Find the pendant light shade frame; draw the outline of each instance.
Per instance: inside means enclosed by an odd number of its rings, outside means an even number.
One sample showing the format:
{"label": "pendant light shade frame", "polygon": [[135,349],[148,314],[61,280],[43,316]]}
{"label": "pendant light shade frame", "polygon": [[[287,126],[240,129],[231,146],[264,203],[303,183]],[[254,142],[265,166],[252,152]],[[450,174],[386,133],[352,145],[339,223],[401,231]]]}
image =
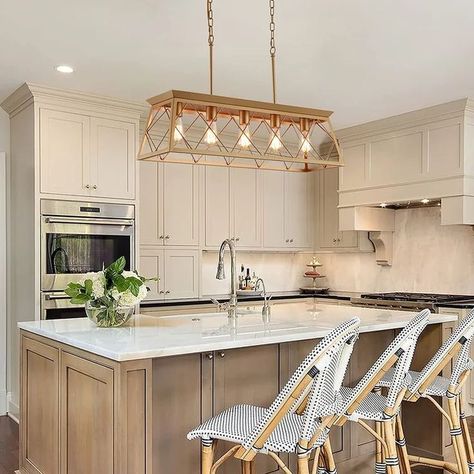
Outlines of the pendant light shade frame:
{"label": "pendant light shade frame", "polygon": [[[276,170],[281,171],[311,171],[315,169],[342,166],[342,153],[330,121],[331,111],[315,109],[183,91],[172,90],[147,100],[151,106],[138,157],[139,160],[227,167]],[[239,144],[239,140],[244,132],[250,141],[249,147],[242,148]],[[282,146],[276,151],[269,146],[272,139],[278,136]],[[215,134],[215,143],[209,144],[204,138],[210,133]],[[309,150],[303,151],[301,145],[306,140],[310,143]]]}

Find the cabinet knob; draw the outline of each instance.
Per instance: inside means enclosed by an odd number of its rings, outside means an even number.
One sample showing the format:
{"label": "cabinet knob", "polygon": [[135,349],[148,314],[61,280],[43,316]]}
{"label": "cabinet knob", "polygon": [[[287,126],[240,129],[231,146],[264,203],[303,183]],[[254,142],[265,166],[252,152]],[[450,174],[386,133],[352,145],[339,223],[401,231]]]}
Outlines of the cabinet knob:
{"label": "cabinet knob", "polygon": [[236,237],[235,240],[236,241],[240,241],[240,237]]}
{"label": "cabinet knob", "polygon": [[335,237],[333,240],[333,243],[336,243],[337,241],[337,240]]}
{"label": "cabinet knob", "polygon": [[219,356],[220,358],[224,358],[225,356],[225,352],[221,352],[223,351],[219,352]]}
{"label": "cabinet knob", "polygon": [[90,189],[90,185],[88,184],[86,184],[85,187],[86,189]]}
{"label": "cabinet knob", "polygon": [[166,235],[165,238],[167,240],[171,239],[170,238],[170,235]]}
{"label": "cabinet knob", "polygon": [[290,239],[290,243],[293,243],[294,239]]}
{"label": "cabinet knob", "polygon": [[163,240],[161,239],[164,239],[164,237],[165,236],[161,235],[160,234],[159,239]]}
{"label": "cabinet knob", "polygon": [[340,242],[342,240],[339,238],[338,237],[337,242]]}
{"label": "cabinet knob", "polygon": [[206,354],[207,359],[212,360],[214,357],[213,353],[210,353]]}
{"label": "cabinet knob", "polygon": [[286,243],[289,243],[289,239],[286,239]]}
{"label": "cabinet knob", "polygon": [[160,290],[159,293],[160,294],[164,294],[164,290]]}
{"label": "cabinet knob", "polygon": [[170,292],[171,291],[167,290],[166,289],[165,294],[170,294]]}
{"label": "cabinet knob", "polygon": [[97,185],[93,185],[92,187],[95,191],[97,189]]}

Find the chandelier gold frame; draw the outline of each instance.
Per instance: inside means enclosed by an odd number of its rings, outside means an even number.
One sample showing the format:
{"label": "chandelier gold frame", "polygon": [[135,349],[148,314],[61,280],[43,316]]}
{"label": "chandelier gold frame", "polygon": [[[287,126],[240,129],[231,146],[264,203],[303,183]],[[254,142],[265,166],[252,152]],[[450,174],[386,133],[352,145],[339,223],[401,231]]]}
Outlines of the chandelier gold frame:
{"label": "chandelier gold frame", "polygon": [[[151,106],[138,157],[139,160],[259,169],[266,169],[286,171],[311,171],[317,168],[342,166],[342,153],[330,121],[331,111],[315,109],[183,91],[172,90],[147,100]],[[323,144],[313,145],[311,139],[317,133]],[[271,146],[273,140],[277,141],[278,147]],[[245,137],[245,148],[240,144]]]}
{"label": "chandelier gold frame", "polygon": [[311,171],[315,169],[342,166],[342,153],[330,121],[331,111],[276,104],[276,93],[275,0],[269,0],[270,25],[270,49],[273,103],[218,96],[213,94],[213,64],[214,30],[213,0],[206,0],[207,12],[209,56],[209,94],[172,90],[149,99],[151,107],[137,159],[151,161],[258,169],[268,169],[282,171]]}

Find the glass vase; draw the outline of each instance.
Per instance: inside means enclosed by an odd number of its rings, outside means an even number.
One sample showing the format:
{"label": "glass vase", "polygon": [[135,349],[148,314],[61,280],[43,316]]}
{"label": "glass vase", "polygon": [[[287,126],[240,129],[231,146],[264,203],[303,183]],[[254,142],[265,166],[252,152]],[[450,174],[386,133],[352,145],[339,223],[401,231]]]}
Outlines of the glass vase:
{"label": "glass vase", "polygon": [[135,306],[121,306],[115,303],[107,306],[93,301],[88,301],[85,305],[85,312],[90,320],[99,327],[108,328],[119,327],[127,323],[130,319],[134,312]]}

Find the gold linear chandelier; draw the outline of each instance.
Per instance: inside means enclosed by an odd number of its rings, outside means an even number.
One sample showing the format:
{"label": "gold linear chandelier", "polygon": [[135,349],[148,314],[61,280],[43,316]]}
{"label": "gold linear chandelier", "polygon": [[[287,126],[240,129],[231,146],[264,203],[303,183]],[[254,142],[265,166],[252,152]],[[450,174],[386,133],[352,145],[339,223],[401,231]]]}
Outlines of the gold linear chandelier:
{"label": "gold linear chandelier", "polygon": [[283,171],[311,171],[315,169],[342,166],[342,153],[330,121],[331,111],[277,104],[276,99],[274,0],[269,0],[270,10],[270,52],[272,72],[273,102],[263,102],[213,95],[213,49],[214,41],[212,0],[207,0],[210,94],[172,90],[149,99],[151,107],[138,156],[139,160],[239,168],[264,169]]}

